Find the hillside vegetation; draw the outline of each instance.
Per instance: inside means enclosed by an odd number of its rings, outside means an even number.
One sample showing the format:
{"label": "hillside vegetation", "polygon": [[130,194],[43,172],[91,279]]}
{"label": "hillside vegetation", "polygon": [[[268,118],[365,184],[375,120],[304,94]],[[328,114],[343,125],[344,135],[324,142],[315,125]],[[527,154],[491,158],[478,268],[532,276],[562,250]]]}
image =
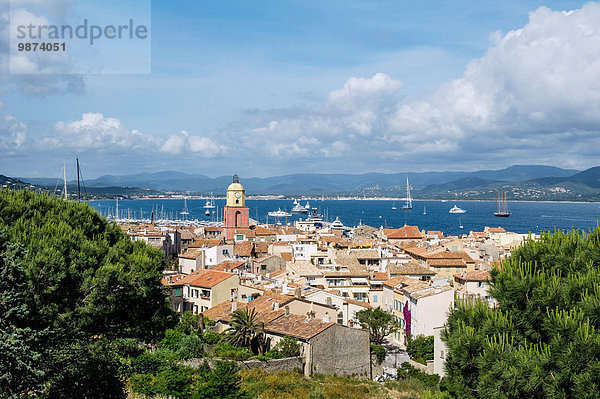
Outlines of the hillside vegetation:
{"label": "hillside vegetation", "polygon": [[492,271],[492,286],[490,293],[498,302],[498,309],[490,309],[484,302],[473,306],[462,305],[451,313],[447,329],[443,335],[449,350],[447,358],[447,376],[441,385],[456,397],[467,398],[599,398],[600,393],[600,231],[597,227],[593,232],[585,233],[577,231],[545,233],[538,242],[528,242],[517,250],[501,268]]}

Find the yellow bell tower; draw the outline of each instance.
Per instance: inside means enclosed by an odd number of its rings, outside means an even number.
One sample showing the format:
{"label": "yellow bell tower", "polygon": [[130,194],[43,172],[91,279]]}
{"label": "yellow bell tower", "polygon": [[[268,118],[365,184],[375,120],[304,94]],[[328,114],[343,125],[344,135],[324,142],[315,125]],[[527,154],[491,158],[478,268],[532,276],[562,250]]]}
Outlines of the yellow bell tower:
{"label": "yellow bell tower", "polygon": [[225,218],[224,223],[224,235],[226,239],[230,240],[234,238],[236,230],[244,229],[248,229],[249,225],[249,209],[245,204],[245,189],[239,182],[239,178],[236,173],[233,177],[233,183],[228,187],[226,197],[226,204],[224,208],[224,214]]}
{"label": "yellow bell tower", "polygon": [[239,178],[236,173],[233,177],[233,183],[228,186],[227,193],[226,206],[231,207],[245,207],[245,190],[243,186],[239,182]]}

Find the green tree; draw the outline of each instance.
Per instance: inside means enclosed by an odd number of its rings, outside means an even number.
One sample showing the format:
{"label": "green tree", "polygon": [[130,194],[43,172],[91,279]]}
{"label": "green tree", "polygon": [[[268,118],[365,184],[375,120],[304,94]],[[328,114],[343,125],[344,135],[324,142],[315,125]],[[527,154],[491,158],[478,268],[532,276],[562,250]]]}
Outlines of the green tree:
{"label": "green tree", "polygon": [[285,357],[293,357],[300,356],[301,352],[301,346],[294,337],[286,336],[278,342],[275,348],[278,351]]}
{"label": "green tree", "polygon": [[[38,369],[28,374],[37,380],[29,385],[29,394],[35,393],[35,387],[44,386],[37,394],[48,397],[93,397],[104,384],[91,380],[106,377],[105,389],[119,379],[108,379],[108,374],[112,375],[117,372],[114,362],[118,349],[109,343],[129,337],[140,342],[157,343],[166,329],[177,321],[161,282],[164,265],[161,252],[140,242],[133,243],[116,224],[108,222],[88,206],[26,191],[0,190],[0,230],[4,231],[5,248],[16,245],[23,249],[18,261],[22,272],[21,282],[28,288],[22,302],[27,319],[14,325],[31,331],[27,339],[14,339],[15,345],[22,345],[25,356],[34,356]],[[83,385],[88,392],[73,389],[62,393],[58,385],[65,381],[92,381]],[[0,295],[8,295],[10,290],[3,286]],[[99,353],[99,345],[112,353]]]}
{"label": "green tree", "polygon": [[0,396],[17,397],[23,396],[35,388],[44,373],[38,365],[41,355],[36,349],[36,341],[43,338],[43,333],[35,331],[28,326],[28,318],[30,313],[27,305],[28,299],[27,282],[21,266],[22,253],[19,246],[7,242],[5,230],[0,228],[0,316],[0,368]]}
{"label": "green tree", "polygon": [[434,336],[419,336],[411,341],[406,345],[406,350],[411,359],[420,363],[426,364],[427,360],[433,360],[434,354]]}
{"label": "green tree", "polygon": [[264,341],[265,336],[263,323],[256,321],[257,314],[253,307],[249,312],[247,309],[237,310],[232,313],[232,319],[225,333],[225,341],[236,346],[250,348],[253,353],[263,354],[264,350]]}
{"label": "green tree", "polygon": [[400,325],[392,314],[385,311],[379,308],[374,309],[367,309],[357,312],[357,318],[362,328],[369,330],[371,342],[376,345],[381,345],[386,337],[400,328]]}
{"label": "green tree", "polygon": [[594,398],[600,397],[600,230],[596,229],[586,234],[578,231],[543,233],[539,241],[528,241],[513,253],[510,259],[491,272],[490,295],[496,299],[498,306],[492,310],[484,301],[473,304],[459,303],[457,309],[452,310],[442,336],[449,350],[446,365],[447,372],[442,384],[443,388],[457,397],[513,397],[517,398],[534,397]]}

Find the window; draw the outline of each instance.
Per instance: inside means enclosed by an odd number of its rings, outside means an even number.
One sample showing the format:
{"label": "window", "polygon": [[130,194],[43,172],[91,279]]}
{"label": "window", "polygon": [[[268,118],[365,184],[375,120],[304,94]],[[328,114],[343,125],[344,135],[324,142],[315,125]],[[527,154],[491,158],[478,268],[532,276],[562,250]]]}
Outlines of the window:
{"label": "window", "polygon": [[477,287],[479,288],[483,288],[485,287],[485,283],[481,281],[479,282],[477,282]]}
{"label": "window", "polygon": [[174,293],[174,294],[176,297],[180,297],[181,295],[181,288],[175,288]]}
{"label": "window", "polygon": [[235,240],[238,241],[242,241],[244,239],[244,235],[240,234],[237,234]]}
{"label": "window", "polygon": [[222,252],[223,255],[228,255],[228,250],[226,249],[225,248]]}
{"label": "window", "polygon": [[261,270],[264,271],[267,269],[267,266],[263,264],[263,265],[260,266]]}
{"label": "window", "polygon": [[440,354],[440,358],[443,359],[445,358],[445,355],[444,350],[441,350]]}
{"label": "window", "polygon": [[337,315],[337,323],[339,324],[343,324],[343,312],[338,312]]}
{"label": "window", "polygon": [[377,302],[377,295],[374,295],[373,298],[373,302]]}

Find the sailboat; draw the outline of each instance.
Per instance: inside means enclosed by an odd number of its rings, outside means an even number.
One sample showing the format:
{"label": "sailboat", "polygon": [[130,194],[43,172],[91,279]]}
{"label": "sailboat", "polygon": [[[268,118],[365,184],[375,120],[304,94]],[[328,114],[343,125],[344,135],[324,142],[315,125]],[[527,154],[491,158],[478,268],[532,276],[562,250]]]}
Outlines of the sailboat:
{"label": "sailboat", "polygon": [[498,203],[498,212],[494,212],[494,216],[499,217],[509,217],[511,214],[508,210],[507,206],[506,193],[501,193],[499,190]]}
{"label": "sailboat", "polygon": [[393,202],[391,209],[394,210],[398,209],[397,208],[395,205],[395,202]]}
{"label": "sailboat", "polygon": [[410,193],[410,187],[408,177],[407,175],[407,200],[405,204],[401,209],[406,210],[412,210],[412,199]]}
{"label": "sailboat", "polygon": [[185,221],[186,214],[187,215],[189,214],[187,206],[187,199],[184,198],[184,209],[180,212],[181,216],[182,214]]}
{"label": "sailboat", "polygon": [[211,209],[215,208],[213,196],[213,194],[211,191],[211,197],[209,201],[208,198],[204,206],[205,209]]}
{"label": "sailboat", "polygon": [[424,208],[423,214],[426,215],[427,214],[426,207],[425,205]]}
{"label": "sailboat", "polygon": [[459,228],[462,229],[463,229],[462,221],[461,220],[459,216]]}

